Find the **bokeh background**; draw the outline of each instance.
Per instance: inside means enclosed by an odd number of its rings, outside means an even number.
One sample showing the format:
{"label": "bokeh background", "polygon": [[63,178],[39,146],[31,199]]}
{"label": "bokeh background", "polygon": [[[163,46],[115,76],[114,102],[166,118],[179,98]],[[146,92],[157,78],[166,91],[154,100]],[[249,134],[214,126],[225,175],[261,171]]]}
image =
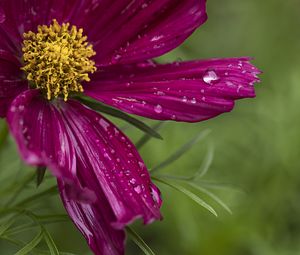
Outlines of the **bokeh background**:
{"label": "bokeh background", "polygon": [[[177,161],[165,169],[161,173],[187,175],[197,170],[203,161],[209,144],[213,144],[214,150],[213,162],[204,180],[211,184],[211,188],[233,211],[232,216],[200,192],[201,197],[215,206],[219,216],[217,218],[182,194],[159,183],[164,199],[163,212],[164,220],[145,227],[135,223],[134,228],[158,255],[293,255],[300,254],[300,85],[300,0],[209,0],[208,5],[209,20],[201,28],[178,49],[160,59],[160,61],[168,61],[218,57],[251,56],[255,58],[253,62],[264,72],[261,76],[262,83],[257,86],[257,98],[238,101],[233,112],[206,122],[196,124],[168,123],[160,130],[164,141],[152,140],[140,151],[149,168],[158,164],[187,141],[206,129],[211,129],[210,135]],[[70,222],[50,225],[49,230],[60,250],[67,251],[80,255],[90,255],[84,240]],[[0,148],[0,178],[6,182],[18,182],[18,176],[33,170],[22,166],[12,141],[10,141]],[[51,198],[41,199],[36,208],[46,213],[63,213],[59,198],[55,195]],[[13,254],[18,249],[4,241],[0,241],[0,254],[7,255]],[[144,254],[128,239],[128,255]],[[127,133],[135,142],[142,136],[141,132],[128,128]],[[29,189],[35,189],[33,184],[20,194],[25,196]],[[15,180],[6,177],[15,171]]]}

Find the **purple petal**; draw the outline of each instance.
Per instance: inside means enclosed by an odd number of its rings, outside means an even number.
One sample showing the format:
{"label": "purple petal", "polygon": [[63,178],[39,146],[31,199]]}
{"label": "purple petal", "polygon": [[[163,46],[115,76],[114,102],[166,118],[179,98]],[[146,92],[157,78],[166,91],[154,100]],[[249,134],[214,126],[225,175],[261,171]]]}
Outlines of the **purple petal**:
{"label": "purple petal", "polygon": [[119,63],[131,63],[148,59],[161,55],[177,47],[201,25],[207,20],[206,9],[206,0],[156,0],[152,1],[144,0],[138,0],[134,1],[130,0],[119,1],[103,0],[61,0],[43,1],[29,0],[25,1],[21,0],[3,0],[0,4],[0,34],[2,39],[0,43],[8,49],[21,56],[21,46],[23,33],[30,30],[35,32],[38,25],[49,24],[55,17],[60,23],[68,22],[79,27],[83,27],[88,36],[89,41],[93,44],[97,53],[96,60],[99,65],[105,65]]}
{"label": "purple petal", "polygon": [[86,30],[89,38],[97,52],[96,61],[98,65],[105,65],[119,63],[132,63],[152,58],[163,54],[177,47],[201,25],[207,20],[206,9],[206,0],[155,0],[151,1],[145,0],[138,0],[134,1],[130,0],[118,1],[104,0],[95,2],[85,9],[86,13],[82,15],[78,15],[76,22]]}
{"label": "purple petal", "polygon": [[21,56],[21,44],[23,40],[23,33],[29,31],[36,31],[39,24],[40,25],[49,25],[53,19],[57,19],[60,23],[71,21],[72,24],[76,25],[77,23],[72,23],[71,16],[75,16],[79,10],[83,11],[84,6],[90,5],[92,0],[80,1],[82,0],[53,0],[49,1],[47,0],[43,1],[29,0],[26,1],[22,0],[2,0],[0,3],[0,35],[1,37],[0,48],[3,44],[4,49],[9,49],[17,55]]}
{"label": "purple petal", "polygon": [[202,121],[232,110],[236,99],[246,98],[255,96],[254,83],[259,81],[256,74],[260,73],[258,69],[251,65],[248,58],[238,58],[236,59],[216,59],[201,61],[196,61],[159,65],[150,62],[138,65],[113,66],[108,68],[103,69],[93,77],[93,82],[85,85],[85,94],[98,100],[130,113],[159,120],[171,120],[193,122]]}
{"label": "purple petal", "polygon": [[110,224],[116,220],[113,212],[104,194],[101,189],[97,192],[98,198],[95,204],[79,203],[70,198],[70,194],[67,190],[68,186],[61,178],[58,182],[61,198],[68,213],[74,223],[85,237],[90,247],[96,255],[119,255],[124,254],[124,250],[125,234],[124,230],[119,230],[112,227]]}
{"label": "purple petal", "polygon": [[[102,216],[109,221],[112,228],[122,230],[124,226],[132,222],[137,218],[142,218],[146,224],[161,218],[160,211],[161,202],[159,190],[152,184],[149,174],[142,160],[134,146],[122,132],[106,119],[75,101],[70,100],[66,103],[60,99],[50,102],[43,99],[37,90],[31,90],[23,93],[13,101],[8,114],[8,121],[11,131],[17,142],[20,151],[25,161],[30,164],[48,166],[61,181],[62,196],[64,200],[68,211],[73,212],[80,208],[88,213],[90,222],[98,221],[98,215],[109,210],[98,208],[103,204],[111,209],[112,215]],[[91,237],[95,243],[101,242],[101,233]],[[92,232],[96,230],[88,224],[85,228]],[[75,223],[80,216],[73,216]],[[79,194],[78,188],[85,193]],[[89,207],[88,203],[97,202]],[[86,236],[86,231],[80,228]],[[106,228],[106,223],[101,228]],[[107,230],[114,232],[116,230]]]}
{"label": "purple petal", "polygon": [[[14,99],[8,111],[7,120],[10,127],[10,130],[16,141],[24,161],[31,165],[42,165],[46,166],[50,165],[54,168],[52,170],[56,176],[62,176],[71,180],[73,179],[77,172],[75,149],[71,139],[68,135],[68,130],[61,115],[55,105],[48,102],[41,96],[39,90],[27,90]],[[58,162],[60,166],[54,167]]]}
{"label": "purple petal", "polygon": [[28,86],[27,81],[23,80],[21,76],[22,74],[19,61],[10,53],[4,50],[0,50],[0,117],[5,117],[8,108],[12,100],[19,94],[23,91],[27,89]]}

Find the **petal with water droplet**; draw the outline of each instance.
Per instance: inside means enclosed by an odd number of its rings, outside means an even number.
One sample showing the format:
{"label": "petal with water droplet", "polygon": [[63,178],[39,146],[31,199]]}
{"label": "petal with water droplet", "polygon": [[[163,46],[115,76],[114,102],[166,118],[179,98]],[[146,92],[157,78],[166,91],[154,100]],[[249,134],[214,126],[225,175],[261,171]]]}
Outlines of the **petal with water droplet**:
{"label": "petal with water droplet", "polygon": [[[171,120],[193,122],[202,121],[232,110],[234,105],[234,100],[255,96],[254,83],[259,81],[257,75],[261,72],[251,64],[249,58],[237,58],[235,59],[219,59],[185,62],[161,65],[129,65],[103,68],[103,70],[94,76],[95,80],[91,82],[85,90],[86,95],[130,113],[161,120]],[[125,85],[128,81],[132,84],[129,88]],[[135,74],[132,79],[133,72]],[[120,75],[123,79],[119,79]]]}

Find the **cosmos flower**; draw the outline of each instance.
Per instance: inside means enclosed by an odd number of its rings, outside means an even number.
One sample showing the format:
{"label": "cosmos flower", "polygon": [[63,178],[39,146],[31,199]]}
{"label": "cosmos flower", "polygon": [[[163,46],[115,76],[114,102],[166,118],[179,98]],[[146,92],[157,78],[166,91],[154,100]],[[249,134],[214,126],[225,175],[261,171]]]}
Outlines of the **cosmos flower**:
{"label": "cosmos flower", "polygon": [[15,139],[22,157],[26,163],[35,166],[47,166],[57,178],[61,197],[67,211],[75,224],[86,238],[91,249],[98,255],[124,255],[125,227],[139,217],[147,224],[161,218],[160,210],[161,204],[160,192],[152,182],[146,167],[131,141],[116,127],[104,117],[75,99],[80,95],[84,95],[129,113],[154,119],[193,122],[202,121],[232,110],[235,100],[255,96],[253,84],[258,81],[257,75],[259,71],[249,62],[249,58],[216,59],[166,64],[158,64],[151,59],[162,55],[178,46],[207,20],[205,0],[47,0],[40,1],[29,0],[1,0],[0,8],[0,116],[6,118],[12,135]]}

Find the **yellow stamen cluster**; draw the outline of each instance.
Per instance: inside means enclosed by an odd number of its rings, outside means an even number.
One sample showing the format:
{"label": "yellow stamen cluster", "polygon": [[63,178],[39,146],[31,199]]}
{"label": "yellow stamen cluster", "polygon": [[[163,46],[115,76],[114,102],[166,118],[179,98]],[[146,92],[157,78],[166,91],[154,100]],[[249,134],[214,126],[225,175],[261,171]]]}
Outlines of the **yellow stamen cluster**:
{"label": "yellow stamen cluster", "polygon": [[21,68],[27,73],[27,79],[32,83],[34,87],[42,90],[45,94],[48,100],[55,98],[61,95],[67,100],[70,92],[83,92],[82,81],[90,81],[89,74],[96,72],[95,62],[89,59],[96,54],[92,46],[87,41],[87,37],[83,35],[83,29],[78,29],[74,26],[70,27],[69,23],[59,25],[55,18],[50,26],[38,26],[38,33],[30,31],[24,34],[23,49],[23,59],[25,66]]}

